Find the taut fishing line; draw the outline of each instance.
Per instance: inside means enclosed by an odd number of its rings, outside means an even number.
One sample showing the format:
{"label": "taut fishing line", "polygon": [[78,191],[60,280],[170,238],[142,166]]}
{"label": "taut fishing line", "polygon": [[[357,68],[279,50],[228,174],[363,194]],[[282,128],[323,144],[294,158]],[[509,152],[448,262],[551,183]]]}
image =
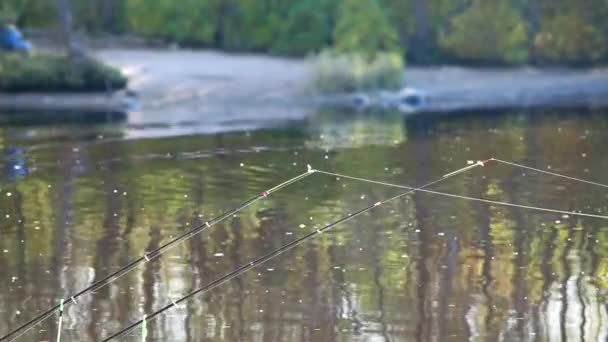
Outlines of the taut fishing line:
{"label": "taut fishing line", "polygon": [[608,188],[608,185],[582,179],[561,174],[540,169],[524,165],[495,158],[491,158],[490,161],[494,161],[519,168],[526,169],[541,173],[558,177],[576,181],[593,185],[601,187]]}
{"label": "taut fishing line", "polygon": [[239,212],[259,200],[266,197],[270,194],[301,180],[313,173],[317,173],[385,186],[409,190],[404,193],[376,203],[316,230],[242,266],[196,290],[138,321],[105,339],[107,341],[121,336],[146,321],[155,317],[163,312],[196,295],[204,293],[228,281],[253,268],[272,259],[297,246],[309,239],[376,207],[414,192],[420,192],[442,196],[503,206],[576,216],[604,219],[608,219],[607,215],[596,214],[547,208],[492,200],[430,190],[425,189],[430,186],[479,166],[484,166],[492,161],[553,176],[602,187],[608,188],[608,185],[573,177],[495,158],[471,163],[467,166],[444,175],[439,179],[419,187],[413,187],[374,180],[321,170],[315,170],[308,166],[308,171],[276,186],[244,202],[239,206],[224,213],[186,232],[162,246],[145,254],[117,271],[96,282],[55,306],[14,330],[0,339],[1,342],[13,336],[12,342],[59,310],[62,314],[64,305],[75,304],[77,298],[85,294],[99,289],[117,280],[144,262],[148,262],[161,256],[179,243],[188,239],[208,228]]}
{"label": "taut fishing line", "polygon": [[[150,320],[196,295],[205,293],[235,278],[251,269],[264,263],[290,250],[312,238],[323,233],[340,224],[348,221],[358,216],[379,206],[438,183],[479,166],[484,166],[488,161],[480,161],[478,162],[445,175],[438,179],[423,185],[417,188],[411,188],[405,192],[390,198],[375,203],[339,219],[278,248],[239,267],[219,278],[196,290],[169,304],[149,315],[145,315],[144,318],[133,323],[121,330],[104,339],[103,342],[118,338],[140,325],[144,323],[144,320]],[[312,170],[312,172],[322,172],[318,170]]]}
{"label": "taut fishing line", "polygon": [[152,251],[147,252],[142,256],[100,280],[95,282],[51,308],[22,325],[0,338],[0,342],[6,340],[12,337],[10,341],[14,341],[38,324],[42,322],[50,317],[60,309],[63,314],[63,307],[72,304],[76,304],[78,298],[86,294],[97,290],[115,281],[128,273],[143,263],[148,262],[160,256],[176,246],[181,242],[185,241],[218,223],[248,207],[254,203],[281,189],[301,180],[315,172],[308,166],[308,171],[290,179],[274,187],[262,192],[258,195],[244,202],[238,206],[184,233]]}
{"label": "taut fishing line", "polygon": [[[436,191],[424,189],[416,189],[419,193],[420,192],[442,196],[446,197],[462,199],[466,200],[517,208],[556,213],[567,215],[605,219],[608,219],[607,215],[570,211],[533,206],[519,204],[486,199]],[[414,189],[413,187],[385,182],[364,178],[351,176],[343,174],[324,171],[320,170],[316,170],[316,172],[328,175],[375,184],[404,189]]]}
{"label": "taut fishing line", "polygon": [[[608,219],[608,215],[604,215],[589,213],[548,208],[506,202],[454,194],[424,189],[417,189],[417,191],[441,196],[485,203],[503,206],[562,214],[576,216],[604,219]],[[484,165],[490,162],[497,162],[519,168],[526,169],[545,174],[601,187],[608,188],[608,185],[565,175],[536,168],[495,158],[491,158],[487,160],[470,164],[469,169],[479,165]],[[354,180],[375,184],[404,189],[415,189],[408,186],[379,181],[365,178],[351,176],[343,174],[319,170],[315,170],[317,172],[328,175]],[[450,176],[452,174],[446,174],[444,177]]]}

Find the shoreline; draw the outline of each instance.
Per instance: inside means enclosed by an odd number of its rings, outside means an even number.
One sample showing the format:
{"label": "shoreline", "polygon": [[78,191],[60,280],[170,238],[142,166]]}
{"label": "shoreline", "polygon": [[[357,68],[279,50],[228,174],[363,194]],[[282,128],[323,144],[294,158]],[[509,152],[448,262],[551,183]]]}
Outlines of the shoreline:
{"label": "shoreline", "polygon": [[[95,49],[91,54],[102,62],[121,69],[129,79],[129,89],[138,94],[139,106],[137,117],[145,122],[163,117],[166,121],[168,109],[180,119],[191,116],[192,110],[213,122],[222,119],[226,111],[272,106],[288,106],[299,112],[318,107],[361,107],[355,96],[367,96],[370,107],[391,107],[400,101],[397,92],[386,92],[380,97],[375,94],[346,94],[331,96],[311,96],[306,93],[314,70],[306,59],[292,59],[252,54],[231,54],[217,51],[191,50],[125,49]],[[448,112],[453,111],[495,109],[511,107],[608,107],[608,67],[589,69],[542,69],[530,67],[508,68],[427,67],[406,66],[404,80],[406,86],[420,90],[430,99],[413,113]],[[14,94],[0,93],[0,110],[82,110],[125,111],[125,95],[121,92],[111,95],[105,94]],[[272,117],[282,116],[286,119],[293,119],[293,110],[286,110],[283,115],[274,113]],[[256,114],[246,115],[248,120],[255,120]],[[265,120],[264,113],[258,114],[260,120]],[[296,117],[303,117],[301,112]]]}

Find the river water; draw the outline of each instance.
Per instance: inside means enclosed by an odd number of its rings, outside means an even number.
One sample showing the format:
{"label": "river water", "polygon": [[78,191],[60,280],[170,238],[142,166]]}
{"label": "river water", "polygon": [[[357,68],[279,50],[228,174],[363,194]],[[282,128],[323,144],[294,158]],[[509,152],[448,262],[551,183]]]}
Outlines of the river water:
{"label": "river water", "polygon": [[[306,119],[270,125],[258,129],[175,135],[161,127],[138,127],[122,124],[20,125],[14,122],[0,127],[3,171],[0,180],[0,336],[5,334],[56,303],[187,230],[306,170],[307,163],[315,168],[404,185],[421,185],[466,165],[468,161],[493,157],[608,184],[608,116],[603,112],[511,112],[407,119],[395,113],[318,113]],[[608,224],[606,220],[513,208],[417,192],[381,206],[347,222],[210,291],[194,297],[147,322],[148,341],[599,341],[608,338]],[[404,190],[316,173],[273,194],[91,294],[66,307],[62,333],[63,341],[97,341],[262,255],[346,215]],[[432,185],[432,190],[533,206],[608,215],[608,189],[494,162]],[[24,341],[55,341],[57,314],[20,337]],[[140,327],[117,340],[140,341]]]}

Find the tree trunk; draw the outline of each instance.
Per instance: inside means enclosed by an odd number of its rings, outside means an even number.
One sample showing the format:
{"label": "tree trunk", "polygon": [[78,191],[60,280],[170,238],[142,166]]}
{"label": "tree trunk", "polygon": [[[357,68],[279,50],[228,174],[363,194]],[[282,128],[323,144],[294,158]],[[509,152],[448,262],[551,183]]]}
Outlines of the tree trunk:
{"label": "tree trunk", "polygon": [[53,0],[57,11],[60,27],[61,38],[64,45],[70,57],[73,58],[84,57],[84,53],[82,49],[76,42],[72,31],[73,27],[73,17],[71,8],[69,0]]}
{"label": "tree trunk", "polygon": [[426,0],[415,0],[414,5],[414,34],[411,46],[411,56],[416,63],[429,63],[431,58],[430,53],[430,43],[431,45],[430,28],[428,10]]}
{"label": "tree trunk", "polygon": [[115,8],[113,0],[104,0],[102,4],[104,5],[102,10],[103,14],[102,23],[102,31],[107,32],[114,32],[116,29],[115,25],[114,14]]}

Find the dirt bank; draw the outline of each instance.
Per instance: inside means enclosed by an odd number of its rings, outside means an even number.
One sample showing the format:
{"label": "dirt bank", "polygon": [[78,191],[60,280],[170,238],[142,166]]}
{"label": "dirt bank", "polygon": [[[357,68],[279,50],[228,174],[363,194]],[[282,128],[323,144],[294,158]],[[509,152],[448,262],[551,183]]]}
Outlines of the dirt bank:
{"label": "dirt bank", "polygon": [[268,101],[293,97],[301,93],[306,84],[310,71],[307,63],[299,60],[256,55],[232,55],[219,52],[178,50],[180,51],[107,49],[97,51],[96,56],[104,62],[121,68],[130,78],[129,87],[140,94],[144,108],[153,108],[180,105],[187,101],[223,102],[230,101],[234,102],[238,101],[247,103]]}
{"label": "dirt bank", "polygon": [[[94,54],[102,61],[122,69],[131,78],[129,87],[139,95],[140,108],[128,118],[131,123],[144,126],[175,125],[184,128],[197,123],[209,131],[222,130],[228,125],[235,127],[267,126],[271,122],[302,119],[314,112],[319,103],[347,106],[353,105],[353,96],[333,96],[320,101],[305,94],[312,72],[310,64],[301,59],[290,59],[248,54],[235,55],[212,51],[166,50],[143,48],[104,48],[94,50]],[[476,69],[457,67],[408,67],[404,76],[406,86],[419,89],[428,95],[428,101],[420,108],[419,113],[539,106],[585,106],[608,107],[608,67],[584,70],[520,68],[514,69]],[[0,105],[8,102],[7,108],[26,101],[28,97],[17,99],[0,95]],[[37,105],[46,103],[35,99],[45,94],[35,94],[32,103]],[[372,97],[371,105],[380,105],[382,100]],[[82,98],[75,94],[72,102],[81,104]],[[61,98],[59,103],[69,103],[68,99]],[[121,106],[121,100],[114,101]]]}
{"label": "dirt bank", "polygon": [[307,79],[310,74],[309,66],[301,60],[286,59],[256,55],[234,55],[210,51],[194,51],[182,50],[176,51],[144,49],[103,49],[95,51],[95,55],[104,62],[121,68],[130,78],[129,87],[138,94],[141,107],[139,111],[129,116],[129,122],[139,127],[150,127],[163,126],[165,131],[168,125],[183,133],[187,133],[189,129],[198,132],[202,131],[211,132],[236,129],[245,129],[271,125],[277,122],[301,119],[309,115],[311,109],[300,106],[295,106],[292,100],[302,93],[308,83]]}
{"label": "dirt bank", "polygon": [[[97,56],[105,62],[122,68],[131,78],[131,88],[140,93],[143,112],[151,112],[170,107],[175,114],[182,109],[209,107],[253,106],[288,103],[292,105],[305,102],[303,94],[311,75],[310,65],[303,60],[280,58],[256,55],[232,55],[219,52],[178,50],[174,51],[142,49],[109,49],[96,51]],[[582,70],[521,68],[513,69],[476,69],[457,67],[408,67],[405,76],[405,85],[423,90],[429,95],[430,101],[422,111],[441,111],[528,106],[557,105],[585,105],[608,106],[608,68]],[[338,97],[335,102],[349,102],[348,97]]]}
{"label": "dirt bank", "polygon": [[550,107],[578,107],[582,106],[597,107],[608,107],[608,68],[583,69],[546,69],[528,68],[506,69],[475,69],[456,67],[436,67],[432,68],[408,68],[405,77],[406,83],[411,86],[425,90],[431,99],[427,109],[432,111],[477,110],[503,108],[552,106]]}

